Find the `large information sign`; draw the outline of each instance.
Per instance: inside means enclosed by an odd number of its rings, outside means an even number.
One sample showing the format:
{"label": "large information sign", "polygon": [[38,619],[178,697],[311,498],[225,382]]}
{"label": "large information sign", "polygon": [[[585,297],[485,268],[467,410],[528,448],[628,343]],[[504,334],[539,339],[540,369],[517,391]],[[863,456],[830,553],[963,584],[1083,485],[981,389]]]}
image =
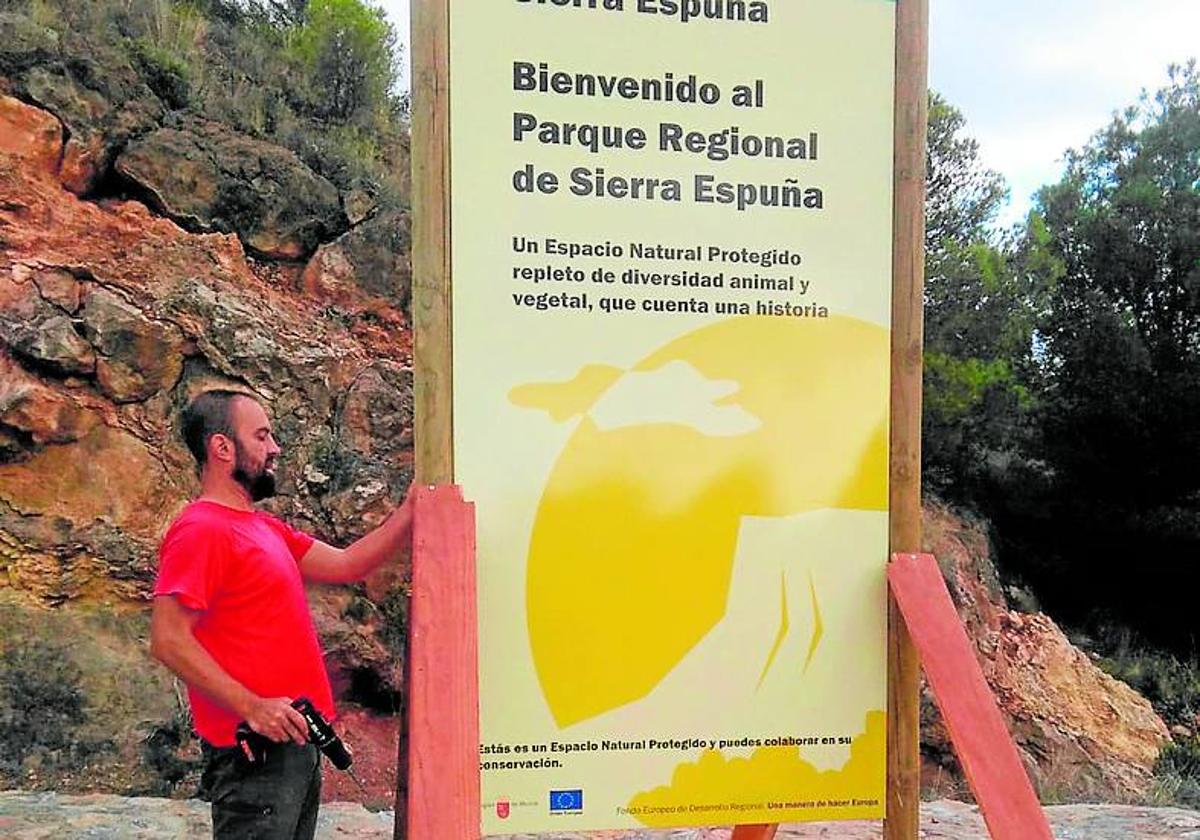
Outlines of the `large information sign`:
{"label": "large information sign", "polygon": [[478,509],[481,754],[484,833],[882,818],[885,798],[889,332],[892,246],[894,1],[878,0],[450,0],[450,150],[455,478]]}

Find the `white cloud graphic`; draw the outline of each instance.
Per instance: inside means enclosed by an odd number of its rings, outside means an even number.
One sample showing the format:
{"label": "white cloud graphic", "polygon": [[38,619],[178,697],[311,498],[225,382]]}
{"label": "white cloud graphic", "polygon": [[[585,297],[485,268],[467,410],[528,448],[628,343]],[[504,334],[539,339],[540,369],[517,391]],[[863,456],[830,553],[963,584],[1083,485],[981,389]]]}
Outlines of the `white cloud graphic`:
{"label": "white cloud graphic", "polygon": [[754,432],[762,426],[761,420],[738,405],[717,406],[716,402],[737,392],[741,386],[734,380],[708,380],[691,365],[683,361],[673,361],[655,370],[647,372],[627,372],[603,394],[589,412],[590,418],[604,431],[627,426],[655,424],[677,424],[691,427],[703,434],[714,437],[732,437]]}

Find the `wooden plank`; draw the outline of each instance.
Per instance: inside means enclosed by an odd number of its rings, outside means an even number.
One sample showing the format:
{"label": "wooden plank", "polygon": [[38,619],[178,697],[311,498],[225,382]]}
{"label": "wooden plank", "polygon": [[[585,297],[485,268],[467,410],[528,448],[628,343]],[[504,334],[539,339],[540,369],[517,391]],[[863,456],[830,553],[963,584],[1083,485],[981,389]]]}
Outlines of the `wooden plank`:
{"label": "wooden plank", "polygon": [[905,554],[897,556],[889,566],[889,581],[921,656],[921,661],[960,762],[993,840],[1052,840],[1052,832],[1016,750],[933,556],[926,554]]}
{"label": "wooden plank", "polygon": [[[918,552],[921,548],[921,423],[924,253],[924,216],[927,116],[928,0],[899,0],[897,7],[894,184],[894,218],[890,480],[890,552]],[[899,610],[889,597],[887,818],[884,825],[884,840],[917,840],[919,829],[920,784],[919,731],[919,660]]]}
{"label": "wooden plank", "polygon": [[731,840],[774,840],[778,829],[778,825],[743,825],[735,828],[732,835]]}
{"label": "wooden plank", "polygon": [[453,482],[452,368],[449,131],[449,0],[414,0],[412,7],[413,102],[412,127],[413,292],[411,305],[414,331],[415,480],[429,484]]}
{"label": "wooden plank", "polygon": [[410,681],[408,685],[410,738],[407,836],[419,840],[477,840],[480,836],[481,803],[480,798],[475,527],[473,504],[465,503],[458,488],[445,486],[418,488],[414,506],[413,579],[409,637]]}
{"label": "wooden plank", "polygon": [[[411,169],[413,227],[411,308],[413,335],[415,481],[428,484],[453,482],[450,265],[449,118],[449,0],[413,0],[411,7],[412,102]],[[408,824],[409,712],[407,687],[412,685],[410,649],[406,654],[406,688],[397,714],[400,718],[394,836],[398,840],[405,839]]]}

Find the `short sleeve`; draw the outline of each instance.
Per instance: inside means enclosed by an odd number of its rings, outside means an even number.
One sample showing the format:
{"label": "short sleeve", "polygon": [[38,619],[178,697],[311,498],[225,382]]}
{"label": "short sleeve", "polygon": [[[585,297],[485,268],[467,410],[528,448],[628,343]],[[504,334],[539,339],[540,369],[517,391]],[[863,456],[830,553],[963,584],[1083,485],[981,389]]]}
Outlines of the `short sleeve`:
{"label": "short sleeve", "polygon": [[284,541],[294,560],[298,563],[308,552],[315,542],[315,538],[301,531],[295,529],[283,521],[267,514],[262,514],[271,527],[277,532]]}
{"label": "short sleeve", "polygon": [[215,598],[223,568],[229,555],[230,537],[228,530],[202,521],[179,521],[169,529],[160,548],[158,574],[154,589],[154,596],[168,595],[177,597],[184,606],[197,610],[207,610]]}

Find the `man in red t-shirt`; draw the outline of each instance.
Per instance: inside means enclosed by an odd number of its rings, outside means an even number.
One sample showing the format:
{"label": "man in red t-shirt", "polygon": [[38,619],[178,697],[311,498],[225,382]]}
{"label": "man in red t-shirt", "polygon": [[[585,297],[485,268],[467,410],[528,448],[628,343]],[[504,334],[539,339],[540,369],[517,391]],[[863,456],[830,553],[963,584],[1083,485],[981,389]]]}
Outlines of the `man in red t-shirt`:
{"label": "man in red t-shirt", "polygon": [[[359,580],[385,562],[397,558],[411,537],[411,506],[407,498],[381,525],[345,550],[331,547],[254,508],[255,503],[274,494],[276,460],[280,452],[265,410],[252,396],[216,389],[197,396],[182,413],[182,434],[200,470],[201,494],[173,521],[162,542],[151,627],[151,653],[184,680],[206,760],[202,786],[211,796],[215,838],[313,838],[320,795],[320,753],[307,740],[307,724],[291,702],[305,696],[330,720],[335,714],[330,687],[304,589],[304,582],[344,583]],[[264,762],[248,767],[235,746],[235,729],[242,720],[272,742]]]}

